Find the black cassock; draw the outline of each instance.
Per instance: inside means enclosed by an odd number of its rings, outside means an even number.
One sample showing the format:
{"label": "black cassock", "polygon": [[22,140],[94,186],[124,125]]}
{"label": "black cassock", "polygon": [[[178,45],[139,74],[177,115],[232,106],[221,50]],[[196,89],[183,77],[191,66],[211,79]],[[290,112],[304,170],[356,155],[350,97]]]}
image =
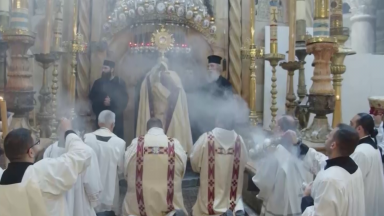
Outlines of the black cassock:
{"label": "black cassock", "polygon": [[[89,97],[92,103],[92,107],[93,111],[96,116],[96,127],[99,128],[98,123],[98,117],[100,113],[104,110],[109,110],[115,113],[116,117],[115,127],[113,132],[120,138],[124,139],[124,124],[123,113],[127,105],[128,100],[128,96],[125,82],[117,76],[111,80],[107,80],[102,78],[97,79],[94,83],[91,90]],[[110,106],[105,106],[104,101],[107,96],[111,98]]]}
{"label": "black cassock", "polygon": [[188,100],[189,107],[190,119],[191,127],[193,142],[196,142],[201,135],[206,132],[213,130],[215,127],[215,123],[217,111],[224,105],[228,98],[233,96],[233,92],[231,83],[226,79],[221,76],[215,82],[207,84],[198,90],[192,93],[189,102]]}

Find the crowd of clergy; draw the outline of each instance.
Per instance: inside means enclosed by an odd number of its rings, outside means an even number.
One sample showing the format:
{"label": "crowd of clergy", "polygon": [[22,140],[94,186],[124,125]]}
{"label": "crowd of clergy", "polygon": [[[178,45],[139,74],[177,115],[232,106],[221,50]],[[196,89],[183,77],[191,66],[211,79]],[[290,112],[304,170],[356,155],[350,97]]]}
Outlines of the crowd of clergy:
{"label": "crowd of clergy", "polygon": [[[98,129],[81,137],[73,130],[70,120],[62,118],[59,128],[59,140],[45,149],[44,158],[35,162],[39,140],[34,140],[29,130],[22,128],[10,131],[4,139],[4,154],[10,162],[6,170],[0,170],[0,216],[171,216],[188,215],[183,199],[182,184],[188,162],[193,171],[200,174],[200,183],[197,199],[192,209],[193,216],[246,216],[242,197],[245,167],[248,162],[254,162],[256,170],[248,189],[258,191],[258,198],[263,201],[261,216],[384,216],[383,131],[382,115],[359,113],[351,119],[350,125],[340,124],[331,131],[325,143],[325,154],[308,147],[298,138],[296,121],[290,116],[278,117],[277,126],[273,132],[274,140],[267,140],[251,149],[247,149],[243,139],[235,130],[236,120],[232,110],[224,110],[213,120],[214,128],[200,133],[190,151],[177,138],[168,136],[160,119],[152,116],[146,123],[147,134],[134,138],[128,146],[121,137],[123,133],[121,106],[126,106],[126,101],[116,101],[126,85],[118,78],[108,76],[106,80],[111,81],[111,85],[121,86],[98,99],[99,89],[106,89],[101,85],[93,89],[90,97],[96,104],[97,121]],[[127,191],[122,200],[120,196],[120,182],[123,178],[127,183]],[[214,80],[223,79],[216,75]],[[104,110],[103,106],[112,108]]]}

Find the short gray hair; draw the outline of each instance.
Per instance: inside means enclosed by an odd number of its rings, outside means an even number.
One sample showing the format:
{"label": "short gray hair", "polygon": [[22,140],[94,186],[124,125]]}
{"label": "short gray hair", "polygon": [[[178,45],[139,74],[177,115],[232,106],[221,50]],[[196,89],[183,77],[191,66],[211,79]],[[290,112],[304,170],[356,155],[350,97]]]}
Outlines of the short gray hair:
{"label": "short gray hair", "polygon": [[115,123],[115,113],[111,112],[113,111],[107,110],[105,110],[101,112],[98,117],[98,122],[105,125],[110,125]]}

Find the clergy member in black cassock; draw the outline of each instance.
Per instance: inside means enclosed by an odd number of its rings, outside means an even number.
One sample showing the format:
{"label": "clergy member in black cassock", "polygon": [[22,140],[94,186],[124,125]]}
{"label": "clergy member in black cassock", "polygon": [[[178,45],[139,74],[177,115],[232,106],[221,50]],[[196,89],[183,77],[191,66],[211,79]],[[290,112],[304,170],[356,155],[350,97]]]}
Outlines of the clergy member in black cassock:
{"label": "clergy member in black cassock", "polygon": [[[222,57],[215,55],[209,55],[208,58],[208,66],[207,83],[201,87],[198,91],[193,93],[196,96],[188,102],[193,104],[190,109],[190,117],[193,142],[196,142],[199,137],[204,133],[213,130],[215,126],[215,120],[218,109],[225,104],[225,102],[229,97],[233,97],[233,92],[231,83],[225,78],[221,74],[222,68],[221,64],[222,60]],[[194,104],[202,104],[196,107]]]}
{"label": "clergy member in black cassock", "polygon": [[125,82],[117,76],[114,75],[114,70],[115,64],[113,61],[105,60],[103,65],[101,78],[97,79],[94,83],[91,90],[89,97],[92,103],[92,107],[93,111],[96,116],[96,127],[99,128],[98,123],[98,115],[104,110],[109,110],[115,113],[116,117],[115,122],[114,134],[115,134],[122,139],[124,139],[124,128],[123,113],[127,105],[128,100],[128,96]]}

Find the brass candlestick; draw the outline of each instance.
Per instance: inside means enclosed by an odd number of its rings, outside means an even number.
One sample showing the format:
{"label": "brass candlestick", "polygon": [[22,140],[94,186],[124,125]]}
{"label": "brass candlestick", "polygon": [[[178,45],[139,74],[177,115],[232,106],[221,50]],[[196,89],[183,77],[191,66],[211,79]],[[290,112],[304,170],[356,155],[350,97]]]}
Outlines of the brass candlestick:
{"label": "brass candlestick", "polygon": [[72,71],[70,79],[70,99],[71,109],[69,114],[70,116],[73,121],[76,117],[75,107],[76,89],[76,84],[77,62],[77,57],[79,53],[85,53],[87,50],[87,44],[84,40],[83,35],[79,34],[78,31],[77,27],[78,13],[78,2],[79,1],[75,0],[74,3],[73,36],[73,37],[72,41],[67,41],[63,42],[63,47],[65,51],[72,54],[72,60],[71,65]]}
{"label": "brass candlestick", "polygon": [[296,97],[293,88],[293,81],[294,71],[299,69],[301,67],[301,63],[297,61],[288,61],[290,62],[286,62],[280,63],[280,65],[283,69],[288,71],[289,79],[288,87],[288,91],[286,97],[286,114],[291,116],[294,117],[295,117],[294,112],[295,114],[296,104]]}
{"label": "brass candlestick", "polygon": [[330,19],[330,36],[331,36],[337,39],[338,50],[332,57],[331,73],[333,74],[333,85],[335,92],[335,106],[334,110],[332,123],[332,127],[336,127],[342,120],[341,87],[343,78],[342,77],[346,70],[344,63],[345,57],[349,55],[357,54],[350,49],[343,46],[349,37],[349,28],[343,27],[342,0],[333,0],[330,6],[331,6],[330,10],[331,14]]}
{"label": "brass candlestick", "polygon": [[276,105],[277,104],[276,97],[277,99],[277,94],[278,92],[276,87],[277,87],[276,81],[277,81],[276,71],[276,67],[281,60],[285,59],[285,54],[271,53],[270,54],[266,54],[264,57],[265,60],[269,61],[270,64],[272,68],[272,75],[271,82],[272,80],[271,88],[271,92],[270,90],[272,100],[270,109],[272,118],[271,121],[270,126],[269,126],[272,131],[275,128],[276,124],[276,118],[278,109]]}
{"label": "brass candlestick", "polygon": [[51,93],[48,86],[47,79],[47,70],[52,64],[55,60],[55,55],[50,53],[48,54],[36,54],[35,57],[36,61],[42,64],[43,70],[43,79],[42,86],[39,92],[39,96],[38,98],[40,102],[40,107],[39,111],[36,116],[39,123],[40,135],[41,138],[50,138],[52,131],[51,125],[52,115],[51,110],[50,112],[49,107],[51,100]]}

